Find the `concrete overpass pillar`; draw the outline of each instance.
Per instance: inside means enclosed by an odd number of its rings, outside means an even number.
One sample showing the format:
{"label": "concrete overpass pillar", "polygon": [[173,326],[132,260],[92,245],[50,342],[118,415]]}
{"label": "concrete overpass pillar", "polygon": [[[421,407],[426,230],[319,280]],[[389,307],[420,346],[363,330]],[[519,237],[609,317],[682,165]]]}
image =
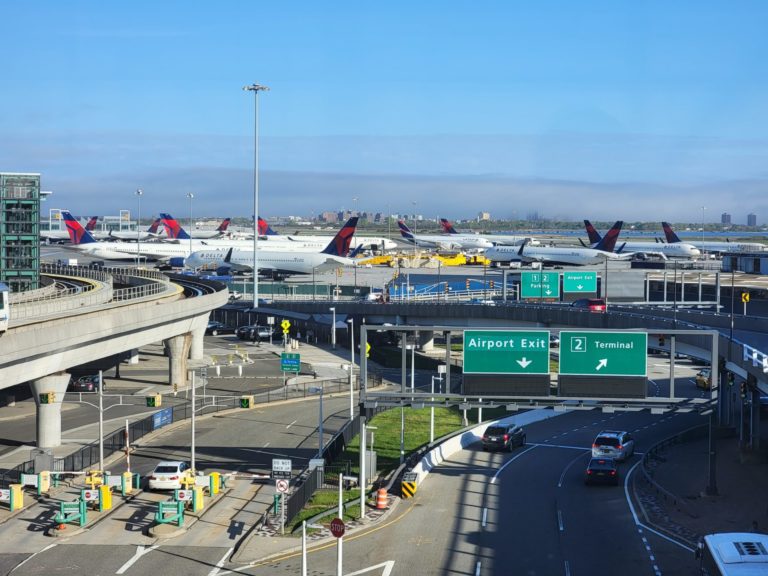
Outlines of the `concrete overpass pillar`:
{"label": "concrete overpass pillar", "polygon": [[[61,410],[63,398],[70,380],[70,373],[60,372],[29,382],[37,408],[37,417],[36,436],[38,448],[54,448],[61,445]],[[54,402],[41,405],[39,394],[48,392],[54,392]]]}
{"label": "concrete overpass pillar", "polygon": [[131,365],[137,365],[139,362],[139,350],[137,349],[132,349],[127,352],[127,363]]}
{"label": "concrete overpass pillar", "polygon": [[204,358],[204,343],[205,327],[202,327],[191,330],[191,337],[190,360],[199,360]]}
{"label": "concrete overpass pillar", "polygon": [[192,339],[191,333],[187,333],[164,340],[164,346],[169,359],[169,382],[174,391],[186,387],[187,369],[187,359],[189,355]]}
{"label": "concrete overpass pillar", "polygon": [[418,343],[420,351],[429,351],[433,350],[434,346],[434,332],[430,331],[420,330]]}

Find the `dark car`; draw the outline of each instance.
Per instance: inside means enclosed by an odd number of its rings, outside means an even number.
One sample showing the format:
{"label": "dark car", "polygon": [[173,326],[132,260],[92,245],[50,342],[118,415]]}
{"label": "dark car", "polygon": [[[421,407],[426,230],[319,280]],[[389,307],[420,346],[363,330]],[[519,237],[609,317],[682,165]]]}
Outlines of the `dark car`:
{"label": "dark car", "polygon": [[224,323],[217,321],[209,321],[205,332],[207,335],[211,335],[215,336],[219,334],[230,333],[234,333],[235,329],[224,324]]}
{"label": "dark car", "polygon": [[606,312],[606,304],[604,299],[598,298],[583,298],[574,301],[571,303],[571,307],[590,310],[588,311],[592,312],[596,312],[601,313]]}
{"label": "dark car", "polygon": [[[70,392],[98,392],[99,388],[99,374],[88,375],[77,378],[73,377],[71,379],[67,390]],[[103,390],[106,390],[106,383],[102,381]]]}
{"label": "dark car", "polygon": [[584,483],[587,485],[598,483],[603,483],[619,485],[619,473],[615,459],[605,458],[591,458],[585,473]]}
{"label": "dark car", "polygon": [[251,325],[238,327],[235,333],[240,340],[255,340],[268,339],[273,334],[273,330],[269,326]]}
{"label": "dark car", "polygon": [[516,446],[523,446],[526,441],[526,435],[522,427],[514,425],[499,426],[495,425],[487,428],[482,438],[483,450],[497,449],[510,451]]}

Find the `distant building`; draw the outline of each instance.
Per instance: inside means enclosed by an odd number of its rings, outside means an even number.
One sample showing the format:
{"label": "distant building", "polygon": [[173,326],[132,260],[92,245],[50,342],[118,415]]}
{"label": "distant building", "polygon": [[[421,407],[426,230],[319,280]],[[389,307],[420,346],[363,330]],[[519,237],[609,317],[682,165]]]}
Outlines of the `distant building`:
{"label": "distant building", "polygon": [[752,213],[749,213],[747,217],[747,225],[751,227],[756,227],[757,225],[757,218],[756,214]]}
{"label": "distant building", "polygon": [[40,174],[0,173],[0,280],[10,286],[12,293],[36,289],[40,287],[39,269],[40,265]]}
{"label": "distant building", "polygon": [[731,223],[731,215],[728,213],[722,213],[721,218],[721,224],[726,225],[730,225]]}
{"label": "distant building", "polygon": [[491,220],[491,216],[489,212],[479,212],[478,215],[478,221],[489,221]]}
{"label": "distant building", "polygon": [[339,218],[337,212],[328,211],[320,213],[319,218],[320,220],[329,223],[333,223],[338,222]]}
{"label": "distant building", "polygon": [[380,212],[376,212],[374,216],[374,222],[377,223],[381,222],[383,217],[381,213]]}

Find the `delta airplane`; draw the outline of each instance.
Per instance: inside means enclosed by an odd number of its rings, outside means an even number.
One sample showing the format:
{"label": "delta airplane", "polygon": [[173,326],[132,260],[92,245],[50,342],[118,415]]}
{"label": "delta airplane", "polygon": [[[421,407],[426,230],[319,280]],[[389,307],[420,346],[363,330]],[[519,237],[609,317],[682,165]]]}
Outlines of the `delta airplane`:
{"label": "delta airplane", "polygon": [[[344,266],[355,266],[356,262],[350,255],[349,250],[358,219],[352,216],[321,252],[309,251],[275,251],[259,248],[257,265],[260,271],[266,271],[276,277],[294,274],[308,274],[324,272]],[[193,252],[185,261],[186,266],[193,269],[208,268],[226,268],[237,271],[253,271],[254,255],[253,249],[231,248],[227,250],[206,249]]]}
{"label": "delta airplane", "polygon": [[622,226],[623,221],[617,221],[600,242],[594,248],[536,246],[528,247],[525,241],[519,248],[510,246],[496,246],[485,251],[484,256],[493,262],[508,262],[512,261],[531,262],[540,262],[549,264],[584,265],[602,264],[607,260],[626,260],[633,254],[620,254],[614,253],[615,244]]}
{"label": "delta airplane", "polygon": [[[220,238],[226,235],[228,227],[232,219],[228,217],[224,219],[218,227],[214,230],[193,230],[189,232],[184,231],[180,226],[170,224],[167,220],[163,219],[163,223],[166,233],[169,238],[177,240],[190,239],[209,239]],[[172,221],[177,222],[168,215],[161,215],[166,216]],[[182,237],[178,236],[182,233]]]}
{"label": "delta airplane", "polygon": [[428,235],[414,234],[407,226],[403,220],[398,220],[398,225],[402,236],[405,241],[416,246],[441,250],[484,250],[492,247],[493,243],[485,238],[477,235],[471,234]]}
{"label": "delta airplane", "polygon": [[[622,246],[622,251],[627,250],[625,251],[648,255],[658,255],[664,259],[673,258],[680,258],[691,259],[700,256],[701,252],[696,247],[689,243],[682,243],[662,244],[655,242],[639,242],[627,241]],[[595,247],[603,238],[588,219],[583,221],[589,238],[590,247]],[[583,240],[579,239],[583,244]]]}
{"label": "delta airplane", "polygon": [[[701,251],[715,253],[738,252],[765,252],[768,248],[766,245],[759,243],[735,242],[723,241],[696,241],[692,240],[687,242]],[[668,222],[662,222],[662,226],[668,245],[681,243],[681,241]]]}
{"label": "delta airplane", "polygon": [[[40,232],[40,238],[48,243],[65,242],[70,241],[70,236],[69,232],[66,228],[63,230],[48,230]],[[98,217],[93,215],[88,221],[84,228],[90,231],[94,230]]]}
{"label": "delta airplane", "polygon": [[156,218],[151,224],[146,231],[134,231],[124,232],[111,230],[106,234],[97,232],[92,228],[85,227],[97,240],[114,240],[138,242],[136,241],[154,239],[159,237],[159,227],[161,222],[161,218]]}
{"label": "delta airplane", "polygon": [[[279,241],[302,242],[312,242],[325,246],[329,240],[329,236],[311,235],[281,235],[274,231],[270,226],[260,215],[258,218],[258,230],[260,237],[269,242]],[[374,249],[389,250],[394,249],[398,246],[394,241],[381,237],[356,236],[352,240],[353,245],[360,246],[367,250],[376,250]]]}
{"label": "delta airplane", "polygon": [[[529,245],[540,245],[539,241],[531,237],[527,237],[510,235],[500,235],[480,234],[479,237],[489,240],[493,245],[497,246],[501,245],[518,246],[527,241]],[[459,234],[449,220],[441,217],[440,222],[445,233],[451,235],[455,235]]]}

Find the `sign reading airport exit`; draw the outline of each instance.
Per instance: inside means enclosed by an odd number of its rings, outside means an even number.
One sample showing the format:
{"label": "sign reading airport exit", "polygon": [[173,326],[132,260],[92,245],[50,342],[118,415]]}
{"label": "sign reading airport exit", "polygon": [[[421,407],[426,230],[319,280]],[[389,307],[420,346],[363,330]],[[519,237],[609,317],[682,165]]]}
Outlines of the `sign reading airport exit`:
{"label": "sign reading airport exit", "polygon": [[560,273],[552,272],[533,272],[523,271],[521,274],[521,299],[560,299]]}
{"label": "sign reading airport exit", "polygon": [[645,377],[647,373],[647,332],[607,331],[596,332],[586,331],[580,332],[560,331],[560,359],[559,374],[564,375],[614,376],[630,376]]}
{"label": "sign reading airport exit", "polygon": [[465,330],[464,335],[464,374],[549,374],[549,332],[545,330],[531,331],[493,330]]}
{"label": "sign reading airport exit", "polygon": [[593,271],[565,271],[563,274],[563,293],[597,293],[597,273]]}

